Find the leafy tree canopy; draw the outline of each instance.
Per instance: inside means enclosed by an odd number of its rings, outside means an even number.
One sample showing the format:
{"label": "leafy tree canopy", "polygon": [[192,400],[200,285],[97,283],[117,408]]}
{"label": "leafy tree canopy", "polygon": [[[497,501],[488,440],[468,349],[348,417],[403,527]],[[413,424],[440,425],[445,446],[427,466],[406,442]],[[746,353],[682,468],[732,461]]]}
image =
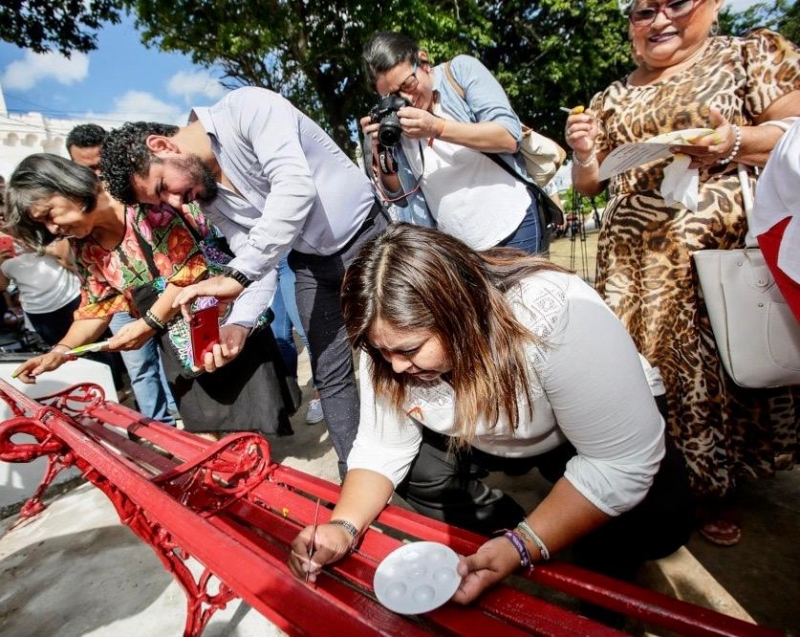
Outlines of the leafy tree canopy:
{"label": "leafy tree canopy", "polygon": [[[222,69],[225,86],[256,85],[279,92],[322,124],[342,147],[352,151],[359,136],[357,122],[376,101],[364,79],[360,61],[362,46],[376,30],[400,30],[415,36],[436,63],[465,52],[481,59],[505,88],[522,121],[561,140],[565,116],[557,107],[587,104],[593,94],[633,69],[627,35],[627,21],[614,0],[385,0],[379,3],[320,0],[171,0],[26,0],[18,3],[5,0],[0,8],[0,34],[4,40],[41,52],[53,48],[65,53],[95,49],[95,33],[103,21],[118,22],[121,11],[134,13],[145,44],[189,55],[196,64]],[[797,41],[799,0],[777,0],[777,4],[759,4],[737,15],[726,9],[721,16],[722,32],[738,34],[760,25],[778,29]]]}
{"label": "leafy tree canopy", "polygon": [[242,3],[238,0],[177,0],[168,4],[154,0],[127,0],[126,7],[136,14],[145,41],[160,48],[189,54],[196,63],[208,66],[215,64],[223,69],[228,87],[246,84],[267,87],[286,96],[326,127],[343,147],[351,147],[357,135],[357,122],[376,100],[364,81],[360,58],[363,43],[377,30],[401,30],[413,35],[437,62],[463,52],[480,57],[499,79],[524,122],[560,137],[565,119],[558,106],[586,103],[594,91],[621,76],[630,65],[626,23],[615,0],[551,0],[491,2],[465,1],[386,0],[377,6],[373,3],[334,3],[318,0]]}
{"label": "leafy tree canopy", "polygon": [[741,36],[756,28],[763,27],[777,31],[793,42],[800,43],[800,0],[795,0],[793,5],[789,0],[776,0],[772,2],[759,2],[738,13],[733,12],[728,6],[724,7],[720,14],[720,21],[721,33]]}
{"label": "leafy tree canopy", "polygon": [[0,5],[0,38],[23,48],[28,48],[40,54],[54,48],[69,58],[72,51],[87,52],[96,48],[96,32],[103,22],[119,23],[120,19],[120,0],[4,0]]}

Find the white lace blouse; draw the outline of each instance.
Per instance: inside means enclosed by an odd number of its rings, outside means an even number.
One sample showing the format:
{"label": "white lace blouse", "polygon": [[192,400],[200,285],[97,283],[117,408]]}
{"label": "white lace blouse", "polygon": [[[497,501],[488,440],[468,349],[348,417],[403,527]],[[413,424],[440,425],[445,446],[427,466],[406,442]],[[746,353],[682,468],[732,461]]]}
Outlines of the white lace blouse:
{"label": "white lace blouse", "polygon": [[[489,454],[505,457],[530,457],[550,451],[568,439],[579,452],[568,462],[565,476],[578,491],[603,512],[613,516],[629,510],[645,497],[664,454],[664,423],[658,411],[635,346],[623,326],[595,292],[577,276],[554,272],[542,272],[528,278],[507,295],[517,318],[543,341],[540,346],[527,346],[533,413],[531,417],[525,404],[520,407],[521,421],[514,432],[502,418],[493,429],[480,421],[474,446]],[[443,434],[453,435],[454,397],[452,386],[440,380],[411,389],[403,414],[395,411],[382,399],[375,398],[368,356],[362,352],[360,364],[361,419],[358,434],[347,467],[377,471],[397,485],[404,479],[420,447],[423,426]]]}

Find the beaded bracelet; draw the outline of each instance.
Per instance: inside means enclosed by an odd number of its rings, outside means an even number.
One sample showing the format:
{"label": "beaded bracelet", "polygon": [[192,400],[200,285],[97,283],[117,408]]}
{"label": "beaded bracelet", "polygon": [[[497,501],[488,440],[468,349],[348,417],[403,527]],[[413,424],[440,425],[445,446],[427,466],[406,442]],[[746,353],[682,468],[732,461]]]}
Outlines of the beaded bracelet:
{"label": "beaded bracelet", "polygon": [[166,327],[164,322],[155,315],[152,310],[148,310],[142,318],[147,325],[152,329],[156,331],[163,331]]}
{"label": "beaded bracelet", "polygon": [[531,570],[533,569],[533,564],[525,544],[521,537],[516,532],[508,529],[504,534],[504,537],[510,541],[520,556],[520,563],[521,567]]}
{"label": "beaded bracelet", "polygon": [[718,164],[722,165],[726,165],[733,161],[738,153],[741,147],[742,135],[740,127],[735,124],[731,124],[734,131],[734,144],[730,154],[726,157],[717,161]]}
{"label": "beaded bracelet", "polygon": [[524,520],[518,524],[517,528],[522,534],[526,536],[536,545],[540,552],[543,561],[548,561],[550,558],[550,554],[548,549],[541,538],[537,535],[529,525],[526,520]]}
{"label": "beaded bracelet", "polygon": [[587,168],[591,166],[596,163],[596,153],[594,149],[588,159],[584,161],[580,161],[573,151],[572,157],[573,163],[582,168]]}

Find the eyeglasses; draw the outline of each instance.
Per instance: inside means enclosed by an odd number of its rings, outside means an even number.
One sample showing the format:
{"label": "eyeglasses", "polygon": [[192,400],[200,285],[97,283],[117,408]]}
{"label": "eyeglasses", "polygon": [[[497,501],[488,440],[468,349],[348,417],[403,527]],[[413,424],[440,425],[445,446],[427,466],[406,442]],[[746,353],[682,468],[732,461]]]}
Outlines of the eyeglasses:
{"label": "eyeglasses", "polygon": [[414,60],[411,74],[404,79],[404,80],[392,94],[405,93],[410,93],[414,91],[420,83],[416,75],[418,70],[419,60]]}
{"label": "eyeglasses", "polygon": [[668,19],[672,20],[688,16],[693,11],[695,7],[701,0],[673,0],[664,4],[655,4],[635,9],[629,14],[629,19],[632,25],[636,27],[641,27],[648,26],[654,22],[659,13],[663,13]]}

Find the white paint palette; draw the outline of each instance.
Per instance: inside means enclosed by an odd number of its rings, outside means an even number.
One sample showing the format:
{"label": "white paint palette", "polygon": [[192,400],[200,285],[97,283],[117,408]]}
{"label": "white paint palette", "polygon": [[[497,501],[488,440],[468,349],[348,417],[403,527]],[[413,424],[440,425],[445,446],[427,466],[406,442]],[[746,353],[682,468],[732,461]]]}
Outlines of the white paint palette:
{"label": "white paint palette", "polygon": [[456,570],[458,555],[444,544],[433,542],[414,542],[402,546],[387,555],[375,571],[373,586],[378,599],[386,608],[400,614],[415,614],[427,612],[439,607],[448,601],[459,587],[461,579]]}

